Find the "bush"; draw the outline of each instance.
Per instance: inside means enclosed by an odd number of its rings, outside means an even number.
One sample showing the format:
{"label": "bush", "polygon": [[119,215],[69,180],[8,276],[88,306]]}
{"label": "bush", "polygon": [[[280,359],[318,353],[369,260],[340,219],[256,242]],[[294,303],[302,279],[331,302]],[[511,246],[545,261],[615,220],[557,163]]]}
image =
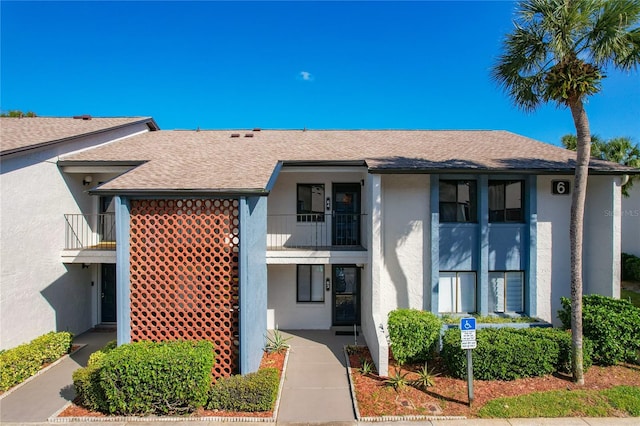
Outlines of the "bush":
{"label": "bush", "polygon": [[107,411],[108,407],[105,395],[100,382],[100,373],[103,361],[107,353],[115,349],[117,342],[114,340],[109,342],[101,349],[91,354],[86,367],[76,370],[72,375],[75,390],[81,406],[96,411]]}
{"label": "bush", "polygon": [[[479,329],[476,334],[477,340],[477,348],[472,350],[474,377],[481,380],[511,380],[527,377],[533,377],[551,374],[557,371],[565,371],[571,365],[570,348],[570,335],[561,330],[529,328],[519,329],[505,327]],[[442,357],[451,375],[458,378],[465,378],[467,369],[466,356],[466,350],[460,349],[460,329],[451,329],[446,331],[443,340]],[[591,364],[587,348],[585,359],[585,369]]]}
{"label": "bush", "polygon": [[395,359],[399,364],[404,364],[407,362],[423,362],[428,360],[433,352],[436,343],[439,339],[440,332],[442,325],[442,320],[433,313],[411,309],[398,309],[389,313],[388,320],[388,328],[392,352]]}
{"label": "bush", "polygon": [[270,411],[273,407],[276,400],[279,386],[279,371],[274,368],[262,369],[255,373],[251,373],[244,376],[237,375],[226,378],[219,379],[212,387],[209,396],[208,409],[254,412],[263,411]]}
{"label": "bush", "polygon": [[622,273],[622,280],[636,281],[640,282],[640,258],[634,255],[626,253],[622,253],[622,259],[621,263]]}
{"label": "bush", "polygon": [[[640,349],[640,308],[634,306],[629,301],[596,295],[584,295],[583,300],[583,336],[592,341],[593,345],[593,363],[600,365],[613,365],[621,361],[638,362],[638,353]],[[571,301],[567,298],[561,298],[563,309],[558,312],[558,316],[565,328],[571,328]]]}
{"label": "bush", "polygon": [[52,362],[69,352],[73,335],[68,332],[50,332],[37,338],[26,344],[4,351],[0,355],[0,390],[4,391],[22,382],[39,371],[43,364]]}
{"label": "bush", "polygon": [[100,363],[99,380],[107,402],[106,411],[112,414],[136,415],[153,414],[174,414],[190,412],[206,403],[212,377],[211,373],[214,363],[213,343],[206,341],[179,341],[153,342],[144,341],[119,346],[106,354]]}

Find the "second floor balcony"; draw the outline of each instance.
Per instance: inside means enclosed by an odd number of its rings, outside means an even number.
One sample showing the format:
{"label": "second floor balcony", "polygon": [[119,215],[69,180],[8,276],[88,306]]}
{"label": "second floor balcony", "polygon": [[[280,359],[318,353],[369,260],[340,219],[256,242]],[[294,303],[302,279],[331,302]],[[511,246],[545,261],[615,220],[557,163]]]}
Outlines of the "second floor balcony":
{"label": "second floor balcony", "polygon": [[366,250],[365,231],[366,224],[364,220],[365,214],[343,214],[334,213],[330,214],[295,214],[267,215],[267,250],[287,250],[291,249],[304,250],[346,250],[361,251]]}
{"label": "second floor balcony", "polygon": [[106,213],[102,214],[65,214],[65,250],[115,250],[116,246],[116,235],[115,214],[111,213]]}

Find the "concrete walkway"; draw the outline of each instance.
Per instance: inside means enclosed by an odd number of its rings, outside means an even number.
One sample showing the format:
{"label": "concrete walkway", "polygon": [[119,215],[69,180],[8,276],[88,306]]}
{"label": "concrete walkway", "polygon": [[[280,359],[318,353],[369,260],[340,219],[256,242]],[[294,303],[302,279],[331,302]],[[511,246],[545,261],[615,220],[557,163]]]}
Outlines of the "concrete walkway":
{"label": "concrete walkway", "polygon": [[[288,342],[291,346],[278,416],[278,423],[355,422],[355,414],[353,408],[344,356],[343,346],[354,343],[354,336],[336,336],[334,332],[326,330],[305,330],[301,331],[287,331],[282,334],[291,338]],[[360,344],[365,340],[359,335]]]}
{"label": "concrete walkway", "polygon": [[48,418],[59,410],[68,402],[75,398],[75,391],[73,387],[72,374],[76,369],[85,366],[90,354],[103,347],[107,342],[116,338],[116,332],[93,332],[89,331],[74,338],[73,344],[87,344],[83,348],[71,355],[43,373],[33,378],[0,400],[0,423],[4,424],[10,422],[46,422]]}

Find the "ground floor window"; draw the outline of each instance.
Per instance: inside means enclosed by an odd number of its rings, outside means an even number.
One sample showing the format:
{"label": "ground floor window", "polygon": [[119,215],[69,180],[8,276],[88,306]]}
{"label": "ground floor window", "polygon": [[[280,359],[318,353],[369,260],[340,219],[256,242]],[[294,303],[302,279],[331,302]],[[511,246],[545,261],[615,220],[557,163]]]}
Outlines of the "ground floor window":
{"label": "ground floor window", "polygon": [[471,271],[459,272],[447,272],[441,271],[439,278],[439,298],[438,300],[439,312],[444,313],[470,313],[476,311],[476,273]]}
{"label": "ground floor window", "polygon": [[324,302],[324,284],[325,280],[324,267],[323,265],[297,265],[297,302]]}
{"label": "ground floor window", "polygon": [[519,313],[524,311],[524,271],[491,271],[489,274],[489,285],[491,294],[489,310],[496,313],[512,312]]}

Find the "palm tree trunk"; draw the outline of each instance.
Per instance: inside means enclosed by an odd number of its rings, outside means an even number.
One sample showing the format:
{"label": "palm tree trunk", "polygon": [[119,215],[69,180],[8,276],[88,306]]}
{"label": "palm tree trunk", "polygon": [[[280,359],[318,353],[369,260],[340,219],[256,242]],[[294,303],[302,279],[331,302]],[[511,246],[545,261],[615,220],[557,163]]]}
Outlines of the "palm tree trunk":
{"label": "palm tree trunk", "polygon": [[577,158],[575,170],[575,187],[572,197],[570,224],[571,278],[571,307],[572,351],[572,368],[573,380],[579,385],[584,385],[583,350],[582,303],[583,286],[582,273],[583,233],[584,215],[591,144],[591,137],[588,119],[581,98],[569,103],[577,134]]}

